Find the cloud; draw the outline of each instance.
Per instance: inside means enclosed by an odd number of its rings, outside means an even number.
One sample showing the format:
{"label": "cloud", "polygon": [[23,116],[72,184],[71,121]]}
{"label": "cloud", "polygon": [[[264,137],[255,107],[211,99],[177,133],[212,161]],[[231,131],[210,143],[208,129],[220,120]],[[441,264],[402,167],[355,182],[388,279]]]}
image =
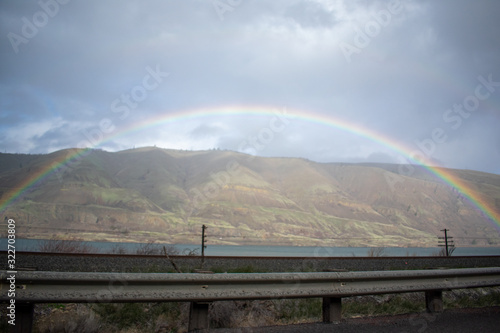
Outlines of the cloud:
{"label": "cloud", "polygon": [[61,142],[61,135],[54,137],[48,142],[45,140],[58,131],[60,127],[64,126],[64,121],[60,118],[54,118],[49,120],[25,123],[20,126],[14,126],[2,131],[0,139],[6,151],[8,146],[8,152],[23,153],[43,153],[39,149],[41,142],[49,145],[45,148],[59,149],[66,148],[54,143]]}
{"label": "cloud", "polygon": [[[260,105],[277,108],[286,107],[343,119],[369,128],[413,149],[418,149],[416,142],[430,137],[434,128],[443,128],[450,139],[436,151],[435,158],[448,167],[463,167],[467,164],[474,169],[499,173],[497,129],[500,100],[500,87],[496,87],[459,129],[454,130],[442,119],[445,112],[475,92],[479,75],[500,82],[499,55],[500,4],[494,1],[382,1],[258,0],[235,3],[221,16],[210,1],[149,1],[144,3],[117,1],[68,2],[36,29],[37,33],[19,45],[17,53],[7,35],[13,33],[23,36],[23,26],[43,9],[38,2],[19,1],[7,2],[0,7],[0,26],[5,35],[0,41],[1,64],[0,95],[1,151],[44,152],[77,145],[88,139],[86,133],[96,133],[103,119],[109,120],[114,127],[113,133],[101,133],[104,140],[101,147],[112,150],[148,145],[187,149],[223,148],[237,150],[243,141],[266,126],[265,119],[226,117],[184,120],[174,125],[153,126],[139,132],[129,130],[146,121],[193,109],[232,105]],[[297,156],[319,161],[383,161],[400,160],[398,153],[368,140],[326,127],[297,122],[278,135],[258,153],[267,156]],[[158,67],[170,74],[133,107],[129,105],[127,114],[113,110],[113,103],[142,86],[148,69]],[[349,44],[357,48],[348,60],[340,45]]]}
{"label": "cloud", "polygon": [[291,19],[298,24],[303,28],[329,28],[336,24],[335,12],[327,9],[322,3],[318,2],[308,1],[310,2],[297,2],[286,8],[284,17]]}

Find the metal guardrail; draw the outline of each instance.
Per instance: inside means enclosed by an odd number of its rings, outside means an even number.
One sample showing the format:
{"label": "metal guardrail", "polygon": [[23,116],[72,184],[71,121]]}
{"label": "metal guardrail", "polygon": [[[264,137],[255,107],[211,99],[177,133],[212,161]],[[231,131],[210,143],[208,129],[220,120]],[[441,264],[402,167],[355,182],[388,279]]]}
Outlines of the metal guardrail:
{"label": "metal guardrail", "polygon": [[[320,297],[328,296],[341,297],[387,293],[397,293],[417,291],[454,289],[500,285],[500,268],[482,268],[478,269],[458,269],[403,271],[341,272],[309,273],[271,273],[191,274],[169,273],[87,273],[20,271],[16,273],[16,302],[25,302],[42,303],[51,302],[136,302],[193,301],[239,300],[258,299]],[[0,271],[2,283],[7,283],[8,271]],[[0,301],[7,301],[7,295],[2,293]]]}
{"label": "metal guardrail", "polygon": [[399,271],[341,272],[309,273],[262,273],[240,274],[190,274],[168,273],[77,273],[62,272],[19,271],[14,274],[8,271],[0,271],[0,277],[2,282],[0,302],[11,302],[7,292],[12,281],[7,278],[15,274],[15,304],[53,303],[104,302],[154,302],[187,301],[191,302],[190,330],[208,327],[208,302],[212,301],[323,297],[323,321],[340,320],[341,298],[349,296],[412,292],[426,292],[426,302],[428,311],[442,311],[441,291],[445,290],[482,287],[500,286],[500,267],[487,268]]}

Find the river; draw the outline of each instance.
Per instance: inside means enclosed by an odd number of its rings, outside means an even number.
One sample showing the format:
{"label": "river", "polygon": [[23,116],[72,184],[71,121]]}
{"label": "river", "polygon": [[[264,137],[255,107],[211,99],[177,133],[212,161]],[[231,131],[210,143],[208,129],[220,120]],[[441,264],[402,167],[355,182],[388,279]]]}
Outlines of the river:
{"label": "river", "polygon": [[[233,245],[212,245],[208,244],[205,250],[205,256],[259,256],[304,257],[350,257],[355,256],[360,257],[367,256],[371,248],[367,247],[333,247],[297,246],[253,246],[243,245],[239,246]],[[388,256],[432,256],[439,252],[441,248],[403,247],[384,247],[381,255]],[[124,242],[120,243],[106,242],[84,242],[88,245],[97,253],[112,253],[113,249],[123,248],[126,253],[134,253],[145,244]],[[500,247],[457,247],[453,253],[454,256],[470,256],[493,255],[500,255]],[[15,246],[17,251],[31,251],[38,252],[41,244],[46,240],[24,239],[16,239]],[[182,255],[194,250],[197,254],[201,253],[201,245],[187,244],[175,244],[174,247],[178,249]],[[0,241],[0,250],[7,251],[7,239],[3,238]],[[165,244],[154,244],[161,247]]]}

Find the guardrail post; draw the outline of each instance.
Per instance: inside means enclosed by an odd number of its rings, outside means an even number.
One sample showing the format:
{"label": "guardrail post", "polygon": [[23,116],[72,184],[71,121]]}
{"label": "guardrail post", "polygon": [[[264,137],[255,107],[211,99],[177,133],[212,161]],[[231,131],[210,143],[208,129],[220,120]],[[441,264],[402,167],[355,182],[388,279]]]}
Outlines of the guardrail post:
{"label": "guardrail post", "polygon": [[432,313],[436,313],[443,312],[443,310],[442,291],[440,290],[435,290],[433,291],[426,291],[425,293],[426,307],[427,312]]}
{"label": "guardrail post", "polygon": [[323,322],[325,323],[329,323],[342,320],[341,319],[341,302],[343,300],[339,297],[323,297],[322,308],[323,318]]}
{"label": "guardrail post", "polygon": [[32,331],[33,322],[34,304],[30,303],[20,303],[16,305],[15,322],[15,326],[10,326],[10,333],[31,333]]}
{"label": "guardrail post", "polygon": [[208,313],[210,302],[191,302],[190,305],[189,323],[188,328],[188,332],[205,329],[209,329],[209,322]]}

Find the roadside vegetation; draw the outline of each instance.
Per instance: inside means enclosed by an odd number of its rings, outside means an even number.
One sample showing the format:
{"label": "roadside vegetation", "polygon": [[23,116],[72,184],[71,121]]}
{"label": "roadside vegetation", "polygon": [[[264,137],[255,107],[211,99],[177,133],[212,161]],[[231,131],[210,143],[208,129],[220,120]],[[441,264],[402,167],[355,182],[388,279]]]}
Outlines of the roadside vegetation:
{"label": "roadside vegetation", "polygon": [[[99,249],[91,245],[91,243],[77,239],[78,238],[62,239],[52,237],[52,239],[41,241],[35,249],[36,252],[53,253],[79,253],[84,254],[95,253],[99,253]],[[174,245],[169,244],[165,245],[152,241],[145,243],[141,243],[139,247],[133,252],[132,252],[119,243],[114,246],[107,252],[111,254],[126,254],[149,255],[165,255],[166,252],[169,255],[199,255],[198,249],[191,249],[187,248],[181,251]]]}
{"label": "roadside vegetation", "polygon": [[39,252],[52,253],[98,253],[98,249],[97,249],[88,243],[74,238],[70,239],[58,239],[53,237],[52,239],[43,241],[39,244],[38,249]]}
{"label": "roadside vegetation", "polygon": [[383,247],[373,247],[369,249],[368,248],[367,255],[369,257],[379,257],[386,256],[386,249]]}

